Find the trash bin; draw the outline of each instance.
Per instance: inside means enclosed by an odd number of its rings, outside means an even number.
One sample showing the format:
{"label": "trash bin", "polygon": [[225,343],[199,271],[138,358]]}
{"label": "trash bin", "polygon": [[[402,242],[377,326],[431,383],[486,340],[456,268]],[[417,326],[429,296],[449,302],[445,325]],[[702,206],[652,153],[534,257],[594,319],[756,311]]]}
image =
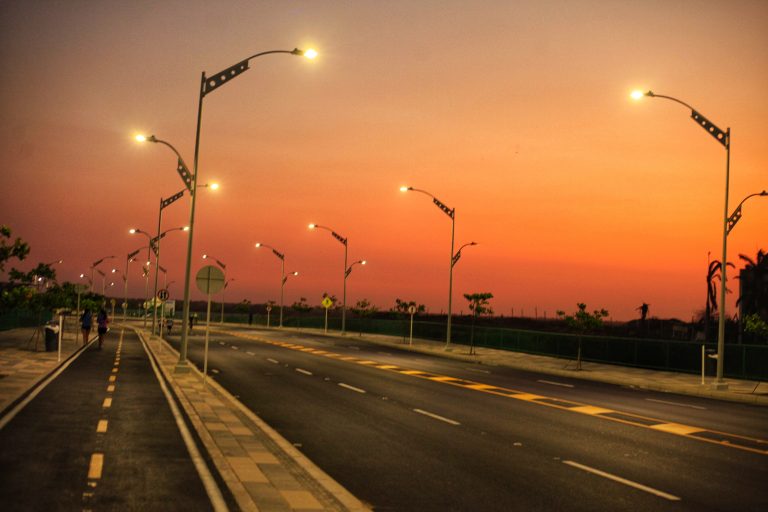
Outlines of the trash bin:
{"label": "trash bin", "polygon": [[59,329],[58,325],[45,325],[45,348],[48,352],[57,350],[58,346],[58,335]]}

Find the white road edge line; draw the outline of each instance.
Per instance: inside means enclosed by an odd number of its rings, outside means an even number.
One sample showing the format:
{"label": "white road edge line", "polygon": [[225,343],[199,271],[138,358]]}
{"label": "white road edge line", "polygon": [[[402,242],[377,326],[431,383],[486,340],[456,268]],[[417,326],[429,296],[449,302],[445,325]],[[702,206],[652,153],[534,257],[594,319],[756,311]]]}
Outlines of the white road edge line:
{"label": "white road edge line", "polygon": [[659,403],[679,406],[683,407],[687,407],[702,410],[706,410],[706,407],[699,406],[668,401],[654,399],[646,398],[647,402],[648,401]]}
{"label": "white road edge line", "polygon": [[273,364],[277,364],[280,362],[276,360],[271,358],[267,358],[267,361],[273,363]]}
{"label": "white road edge line", "polygon": [[306,375],[312,376],[313,374],[312,372],[301,368],[296,368],[295,371]]}
{"label": "white road edge line", "polygon": [[251,356],[255,356],[255,353],[248,351],[246,353]]}
{"label": "white road edge line", "polygon": [[561,383],[552,381],[544,380],[537,380],[537,382],[553,385],[558,386],[566,387],[570,388],[574,388],[575,386],[571,384]]}
{"label": "white road edge line", "polygon": [[681,498],[664,492],[612,474],[572,461],[566,460],[562,460],[563,463],[582,470],[623,484],[635,488],[671,501],[681,501]]}
{"label": "white road edge line", "polygon": [[438,415],[424,410],[418,409],[413,409],[414,412],[421,414],[446,423],[457,426],[460,425],[460,422],[447,418]]}
{"label": "white road edge line", "polygon": [[343,383],[338,383],[338,386],[354,391],[360,393],[365,393],[367,392],[363,389],[359,388]]}

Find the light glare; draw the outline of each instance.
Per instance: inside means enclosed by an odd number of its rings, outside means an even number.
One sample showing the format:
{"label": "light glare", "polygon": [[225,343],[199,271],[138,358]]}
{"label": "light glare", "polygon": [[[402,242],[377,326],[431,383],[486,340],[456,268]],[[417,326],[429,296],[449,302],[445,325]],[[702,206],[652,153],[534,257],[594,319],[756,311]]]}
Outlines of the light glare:
{"label": "light glare", "polygon": [[313,59],[317,57],[318,53],[316,50],[310,48],[309,50],[304,51],[304,56],[309,59]]}
{"label": "light glare", "polygon": [[637,100],[638,100],[642,99],[645,94],[643,91],[639,90],[633,90],[630,95],[632,99]]}

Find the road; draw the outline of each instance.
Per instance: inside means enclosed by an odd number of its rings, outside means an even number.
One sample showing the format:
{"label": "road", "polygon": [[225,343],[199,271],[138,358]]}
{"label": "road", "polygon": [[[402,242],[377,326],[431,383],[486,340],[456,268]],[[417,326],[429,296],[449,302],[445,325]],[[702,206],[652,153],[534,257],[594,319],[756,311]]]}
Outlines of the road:
{"label": "road", "polygon": [[[498,367],[489,367],[402,351],[363,342],[352,335],[344,340],[300,333],[228,327],[211,335],[209,374],[360,499],[382,511],[615,510],[768,510],[768,443],[768,412],[765,408],[637,390]],[[190,359],[202,367],[202,337],[199,329],[190,344]]]}
{"label": "road", "polygon": [[91,346],[22,409],[0,432],[0,502],[5,510],[214,510],[192,461],[142,345],[134,332],[117,329],[110,332],[102,349]]}

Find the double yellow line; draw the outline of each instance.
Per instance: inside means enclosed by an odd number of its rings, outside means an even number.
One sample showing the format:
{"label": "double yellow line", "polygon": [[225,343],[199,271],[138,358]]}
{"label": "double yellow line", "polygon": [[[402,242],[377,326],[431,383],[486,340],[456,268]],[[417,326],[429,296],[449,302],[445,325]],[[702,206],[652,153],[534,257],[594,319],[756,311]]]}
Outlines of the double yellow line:
{"label": "double yellow line", "polygon": [[697,440],[768,456],[768,441],[760,439],[717,431],[706,428],[666,421],[656,418],[629,413],[578,402],[545,396],[425,371],[405,368],[390,364],[384,364],[373,360],[350,356],[293,343],[274,341],[235,331],[221,331],[227,334],[280,347],[371,367],[382,370],[419,378],[481,392],[591,416],[620,423],[686,437]]}

